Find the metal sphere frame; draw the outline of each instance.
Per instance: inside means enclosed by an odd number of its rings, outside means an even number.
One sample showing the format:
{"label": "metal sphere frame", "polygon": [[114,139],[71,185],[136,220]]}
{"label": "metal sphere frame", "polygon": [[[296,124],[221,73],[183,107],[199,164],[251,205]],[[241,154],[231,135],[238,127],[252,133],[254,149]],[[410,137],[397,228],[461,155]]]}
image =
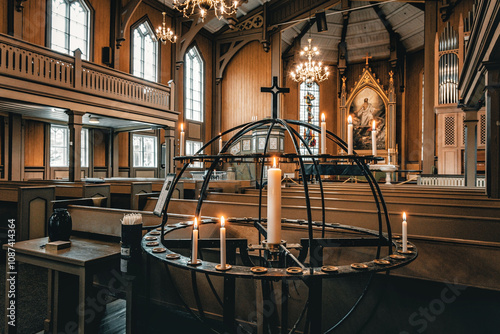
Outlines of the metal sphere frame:
{"label": "metal sphere frame", "polygon": [[[309,287],[309,300],[311,300],[312,283],[324,279],[356,274],[382,272],[404,266],[415,260],[418,254],[416,247],[408,242],[408,252],[402,252],[402,245],[392,237],[390,221],[386,205],[380,188],[369,168],[366,161],[375,161],[383,159],[372,156],[348,155],[313,154],[305,141],[292,126],[303,126],[319,133],[321,127],[300,121],[271,118],[243,124],[223,132],[209,141],[197,152],[192,156],[175,157],[174,160],[184,164],[171,184],[162,213],[163,217],[161,225],[144,227],[147,229],[156,229],[146,234],[142,241],[142,247],[147,254],[163,262],[169,274],[169,265],[195,272],[205,273],[214,294],[220,300],[209,279],[209,275],[224,276],[225,279],[246,278],[269,281],[302,279]],[[168,224],[168,207],[175,188],[181,177],[191,163],[197,161],[211,163],[203,182],[194,217],[198,218],[200,230],[202,225],[219,223],[219,219],[201,219],[202,206],[212,173],[221,162],[252,162],[261,164],[260,172],[258,217],[254,218],[241,217],[226,219],[231,224],[247,224],[252,223],[259,233],[259,246],[248,245],[247,239],[227,240],[228,244],[232,242],[233,252],[239,247],[242,266],[231,262],[232,267],[228,270],[216,269],[217,263],[202,260],[201,265],[193,266],[188,263],[190,258],[171,251],[170,248],[188,248],[192,241],[188,239],[181,240],[164,238],[171,232],[191,226],[193,222],[183,222]],[[248,250],[269,251],[261,244],[267,233],[262,223],[267,221],[262,218],[262,186],[264,179],[264,164],[271,161],[272,157],[278,157],[280,161],[287,162],[298,161],[303,179],[303,184],[307,215],[307,220],[281,219],[284,226],[307,225],[308,239],[302,239],[301,244],[279,245],[279,252],[281,259],[279,268],[269,268],[265,271],[253,270],[255,265],[248,254]],[[378,231],[347,225],[326,222],[324,190],[321,178],[319,178],[322,217],[322,221],[313,221],[304,158],[312,160],[315,173],[320,174],[318,164],[322,162],[332,162],[346,161],[345,166],[357,166],[369,184],[377,209]],[[339,266],[324,266],[320,258],[319,265],[305,264],[308,253],[310,262],[318,263],[313,257],[313,248],[329,247],[328,240],[334,240],[336,247],[348,246],[367,247],[377,247],[375,259],[365,262]],[[230,146],[246,133],[268,125],[264,152],[259,154],[235,155],[226,153]],[[287,132],[295,148],[296,154],[271,154],[267,152],[271,132],[276,127],[281,127]],[[206,155],[201,153],[222,136],[237,131],[225,144],[217,155]],[[325,238],[326,230],[331,231],[345,231],[359,233],[369,238]],[[365,295],[371,280],[372,275],[362,294],[343,318],[326,332],[330,332],[342,323],[353,311]],[[332,141],[347,153],[347,144],[331,131],[327,131],[327,139]],[[220,247],[219,239],[200,240],[199,249]],[[300,142],[306,147],[309,155],[301,155]],[[321,230],[321,238],[315,238],[313,232],[315,228]],[[288,249],[300,249],[299,256],[295,257]],[[387,247],[387,256],[380,258],[382,247]],[[198,295],[196,281],[193,280],[194,295]],[[187,304],[183,302],[184,306],[193,314]],[[227,323],[234,322],[234,315]],[[311,307],[308,302],[303,308]],[[202,304],[197,296],[196,302]],[[226,323],[226,313],[223,321]]]}

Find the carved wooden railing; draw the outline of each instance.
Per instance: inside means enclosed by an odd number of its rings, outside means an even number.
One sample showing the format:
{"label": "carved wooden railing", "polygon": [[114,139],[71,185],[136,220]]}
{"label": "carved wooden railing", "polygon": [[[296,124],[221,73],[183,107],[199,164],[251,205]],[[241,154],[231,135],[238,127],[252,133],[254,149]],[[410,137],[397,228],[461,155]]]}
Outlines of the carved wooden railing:
{"label": "carved wooden railing", "polygon": [[172,82],[167,86],[135,77],[135,76],[92,63],[81,59],[81,50],[76,50],[73,57],[42,47],[19,40],[6,35],[0,34],[0,75],[5,75],[76,91],[102,97],[164,110],[174,110],[173,103],[174,84]]}
{"label": "carved wooden railing", "polygon": [[[417,184],[420,185],[431,186],[460,187],[465,186],[465,179],[463,175],[419,175],[417,179]],[[481,188],[485,188],[485,180],[484,176],[478,176],[476,179],[476,187]]]}

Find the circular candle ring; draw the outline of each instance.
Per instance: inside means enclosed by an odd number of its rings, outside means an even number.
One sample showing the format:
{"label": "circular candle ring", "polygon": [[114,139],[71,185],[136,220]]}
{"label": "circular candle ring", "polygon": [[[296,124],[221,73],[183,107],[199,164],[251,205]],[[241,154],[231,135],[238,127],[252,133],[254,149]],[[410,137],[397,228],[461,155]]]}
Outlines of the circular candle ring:
{"label": "circular candle ring", "polygon": [[330,273],[332,272],[336,272],[338,271],[338,267],[330,265],[324,265],[326,266],[322,266],[321,269],[324,272]]}
{"label": "circular candle ring", "polygon": [[159,227],[154,230],[158,231],[162,231],[160,230],[163,228]]}
{"label": "circular candle ring", "polygon": [[373,262],[378,265],[390,265],[390,261],[382,259],[375,259]]}
{"label": "circular candle ring", "polygon": [[264,267],[259,266],[255,266],[250,269],[252,273],[256,274],[260,274],[267,273],[268,269]]}
{"label": "circular candle ring", "polygon": [[369,267],[366,264],[362,263],[353,263],[352,265],[351,263],[351,268],[361,270],[367,269]]}
{"label": "circular candle ring", "polygon": [[398,253],[407,255],[411,254],[415,253],[414,252],[410,250],[404,251],[401,249],[397,251]]}
{"label": "circular candle ring", "polygon": [[161,235],[161,232],[157,231],[151,231],[149,234],[154,236]]}
{"label": "circular candle ring", "polygon": [[286,269],[286,272],[289,274],[298,275],[303,274],[303,269],[299,267],[290,267]]}
{"label": "circular candle ring", "polygon": [[157,237],[153,236],[146,236],[145,239],[147,241],[154,241],[158,239]]}
{"label": "circular candle ring", "polygon": [[189,224],[186,222],[180,222],[179,225],[183,226],[187,226]]}
{"label": "circular candle ring", "polygon": [[177,226],[177,224],[168,224],[165,226],[172,228]]}
{"label": "circular candle ring", "polygon": [[405,256],[404,255],[396,254],[392,254],[391,253],[390,258],[398,260],[404,260],[405,258]]}
{"label": "circular candle ring", "polygon": [[152,242],[148,242],[147,241],[146,246],[151,247],[158,246],[159,244],[159,242],[155,241],[150,241]]}
{"label": "circular candle ring", "polygon": [[180,255],[176,253],[170,253],[166,255],[166,258],[171,260],[175,260],[180,258]]}
{"label": "circular candle ring", "polygon": [[227,265],[223,268],[221,264],[219,264],[215,266],[215,269],[219,271],[226,271],[231,269],[232,267],[231,265],[227,264],[225,264]]}
{"label": "circular candle ring", "polygon": [[396,240],[401,239],[401,236],[399,235],[394,235],[393,234],[392,239],[398,239]]}
{"label": "circular candle ring", "polygon": [[161,253],[166,252],[166,249],[162,247],[156,247],[158,248],[153,248],[152,252],[155,253]]}
{"label": "circular candle ring", "polygon": [[192,262],[192,260],[189,260],[187,263],[188,265],[195,266],[201,265],[202,261],[198,259],[197,258],[196,262]]}

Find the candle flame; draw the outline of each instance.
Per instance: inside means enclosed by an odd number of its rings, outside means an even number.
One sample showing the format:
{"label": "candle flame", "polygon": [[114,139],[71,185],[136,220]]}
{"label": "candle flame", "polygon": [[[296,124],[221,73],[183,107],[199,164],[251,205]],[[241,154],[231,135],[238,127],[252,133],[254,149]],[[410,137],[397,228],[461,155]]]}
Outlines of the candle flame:
{"label": "candle flame", "polygon": [[352,124],[352,118],[350,114],[348,117],[348,123],[351,124]]}
{"label": "candle flame", "polygon": [[181,128],[181,132],[185,131],[184,130],[183,128],[183,124],[182,122],[180,126]]}
{"label": "candle flame", "polygon": [[376,129],[376,123],[374,119],[372,122],[372,131],[375,131]]}
{"label": "candle flame", "polygon": [[322,122],[325,122],[326,118],[325,119],[325,115],[326,114],[322,113],[321,118]]}
{"label": "candle flame", "polygon": [[273,159],[273,168],[277,168],[277,161],[275,156]]}
{"label": "candle flame", "polygon": [[196,216],[194,219],[194,223],[193,227],[194,229],[198,229],[198,221]]}
{"label": "candle flame", "polygon": [[406,221],[406,214],[407,213],[403,212],[403,220]]}
{"label": "candle flame", "polygon": [[220,220],[221,222],[221,227],[225,227],[225,220],[224,216],[221,216]]}

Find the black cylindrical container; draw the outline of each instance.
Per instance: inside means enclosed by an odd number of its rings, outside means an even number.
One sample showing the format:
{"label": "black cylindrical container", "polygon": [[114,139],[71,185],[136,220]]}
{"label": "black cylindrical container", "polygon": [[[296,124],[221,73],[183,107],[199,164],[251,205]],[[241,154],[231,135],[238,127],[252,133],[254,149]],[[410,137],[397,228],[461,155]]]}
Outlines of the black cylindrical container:
{"label": "black cylindrical container", "polygon": [[66,208],[56,208],[52,214],[49,219],[48,225],[48,229],[49,241],[69,241],[70,236],[72,231],[72,220],[70,215]]}
{"label": "black cylindrical container", "polygon": [[128,267],[129,262],[134,262],[141,257],[141,250],[142,228],[142,223],[130,225],[122,224],[121,237],[121,257],[122,259],[121,264],[122,272],[129,272],[130,270],[129,265]]}

